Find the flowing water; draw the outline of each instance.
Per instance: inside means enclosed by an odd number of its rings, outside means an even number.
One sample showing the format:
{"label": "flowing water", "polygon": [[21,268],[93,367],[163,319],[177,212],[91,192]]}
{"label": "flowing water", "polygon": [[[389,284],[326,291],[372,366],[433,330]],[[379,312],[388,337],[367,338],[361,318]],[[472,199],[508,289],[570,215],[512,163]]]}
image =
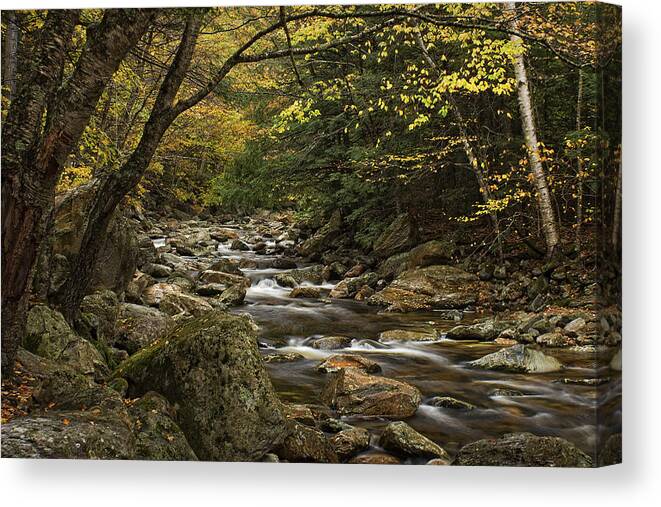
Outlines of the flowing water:
{"label": "flowing water", "polygon": [[[453,454],[463,445],[485,437],[498,437],[506,433],[527,431],[539,435],[560,436],[570,441],[593,456],[598,431],[620,431],[621,415],[616,407],[619,402],[621,382],[619,373],[602,366],[597,372],[597,377],[610,377],[610,382],[600,387],[559,383],[559,379],[595,377],[596,354],[563,350],[547,352],[558,358],[566,367],[563,371],[549,374],[516,374],[467,368],[466,362],[502,348],[492,343],[440,341],[420,343],[409,342],[387,345],[376,341],[380,332],[392,329],[427,329],[431,326],[442,332],[457,324],[436,313],[384,313],[378,308],[354,300],[326,299],[333,283],[315,286],[323,293],[321,299],[294,299],[287,296],[291,289],[280,287],[273,278],[276,273],[287,271],[268,267],[274,258],[249,251],[232,251],[227,243],[219,246],[219,255],[240,259],[250,259],[264,268],[242,270],[252,281],[243,305],[233,310],[238,313],[249,313],[260,326],[260,340],[263,353],[296,352],[304,356],[305,360],[267,364],[273,383],[283,401],[320,405],[320,394],[328,376],[316,370],[319,361],[340,351],[363,354],[381,365],[383,376],[405,381],[419,388],[423,395],[423,402],[414,416],[405,422]],[[309,344],[311,340],[322,335],[345,335],[354,338],[348,349],[328,351],[314,349]],[[451,396],[476,405],[472,411],[436,407],[424,402],[438,395]],[[368,428],[376,436],[389,421],[384,418],[343,418],[348,423]],[[497,388],[518,391],[518,395],[495,395]],[[596,427],[598,403],[606,408],[601,413],[600,428]],[[462,324],[480,316],[466,314]]]}

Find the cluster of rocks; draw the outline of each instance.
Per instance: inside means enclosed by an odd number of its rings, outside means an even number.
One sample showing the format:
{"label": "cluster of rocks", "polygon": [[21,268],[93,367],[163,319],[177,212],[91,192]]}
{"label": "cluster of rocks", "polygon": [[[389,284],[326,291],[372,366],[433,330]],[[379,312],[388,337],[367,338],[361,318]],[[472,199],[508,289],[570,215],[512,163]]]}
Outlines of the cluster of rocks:
{"label": "cluster of rocks", "polygon": [[56,311],[38,305],[30,311],[29,337],[19,354],[18,363],[37,383],[33,388],[28,415],[14,418],[2,426],[3,457],[196,460],[249,461],[258,460],[283,442],[289,433],[281,404],[265,371],[257,345],[256,326],[249,317],[229,315],[221,310],[212,310],[200,317],[184,320],[164,335],[124,360],[112,370],[95,344],[75,334]]}
{"label": "cluster of rocks", "polygon": [[555,307],[550,307],[539,313],[520,312],[502,312],[490,317],[476,320],[469,324],[455,326],[446,332],[446,338],[454,340],[467,340],[490,341],[500,345],[533,344],[550,348],[564,348],[571,347],[577,350],[591,350],[596,346],[618,346],[621,342],[621,334],[617,331],[621,326],[621,314],[612,308],[598,312],[591,309],[574,309]]}

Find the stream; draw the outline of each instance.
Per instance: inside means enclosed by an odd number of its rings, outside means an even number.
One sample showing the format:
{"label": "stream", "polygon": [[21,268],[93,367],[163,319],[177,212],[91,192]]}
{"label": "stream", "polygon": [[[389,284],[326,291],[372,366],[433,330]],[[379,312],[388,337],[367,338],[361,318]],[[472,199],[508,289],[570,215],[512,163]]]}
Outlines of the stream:
{"label": "stream", "polygon": [[[233,313],[249,313],[259,326],[260,351],[264,354],[279,352],[295,352],[304,356],[304,360],[266,364],[274,386],[283,401],[314,405],[332,414],[320,401],[320,395],[329,375],[317,371],[318,363],[336,353],[362,354],[379,363],[382,369],[381,375],[409,383],[421,390],[423,401],[414,416],[406,420],[410,426],[440,445],[452,455],[464,445],[486,437],[496,438],[511,432],[529,432],[542,436],[559,436],[571,442],[593,457],[598,432],[621,428],[621,414],[617,406],[620,402],[621,374],[603,366],[597,370],[596,376],[611,378],[605,386],[565,384],[558,381],[569,378],[582,379],[595,377],[596,354],[560,349],[547,351],[566,366],[562,372],[543,374],[517,374],[468,368],[466,362],[503,348],[493,343],[454,341],[442,338],[434,342],[408,342],[385,344],[376,341],[380,332],[395,329],[423,330],[432,327],[443,333],[458,323],[438,313],[384,313],[382,309],[352,300],[328,299],[328,294],[334,286],[333,282],[320,285],[302,284],[320,289],[321,298],[289,298],[290,288],[278,286],[273,276],[289,270],[270,268],[276,255],[259,255],[252,251],[231,250],[231,240],[219,245],[215,256],[252,261],[253,269],[241,269],[251,282],[243,305],[233,308]],[[352,416],[341,418],[347,423],[368,429],[372,435],[372,449],[377,450],[377,437],[390,419]],[[321,335],[345,335],[353,338],[351,346],[345,349],[318,350],[308,344]],[[450,396],[476,405],[473,410],[435,407],[425,402],[435,396]],[[255,243],[255,232],[236,229],[249,246]],[[604,419],[595,427],[597,405],[602,407]],[[466,323],[482,315],[466,313],[461,322]],[[166,240],[156,239],[155,246],[162,246]]]}

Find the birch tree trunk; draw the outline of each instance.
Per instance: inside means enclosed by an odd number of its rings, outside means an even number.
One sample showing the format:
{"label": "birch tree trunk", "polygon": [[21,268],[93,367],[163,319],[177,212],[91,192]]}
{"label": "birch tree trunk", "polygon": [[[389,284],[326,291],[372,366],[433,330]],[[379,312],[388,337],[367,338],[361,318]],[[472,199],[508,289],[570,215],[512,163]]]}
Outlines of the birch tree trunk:
{"label": "birch tree trunk", "polygon": [[[514,67],[517,84],[517,92],[524,137],[527,149],[531,173],[535,187],[542,229],[546,244],[547,256],[553,255],[560,242],[559,229],[545,172],[542,166],[533,114],[532,102],[523,52],[521,50],[515,58]],[[509,22],[511,30],[516,32],[518,28],[516,7],[514,2],[507,2],[505,10],[511,18]],[[510,39],[514,44],[523,48],[523,40],[517,34],[511,34]]]}

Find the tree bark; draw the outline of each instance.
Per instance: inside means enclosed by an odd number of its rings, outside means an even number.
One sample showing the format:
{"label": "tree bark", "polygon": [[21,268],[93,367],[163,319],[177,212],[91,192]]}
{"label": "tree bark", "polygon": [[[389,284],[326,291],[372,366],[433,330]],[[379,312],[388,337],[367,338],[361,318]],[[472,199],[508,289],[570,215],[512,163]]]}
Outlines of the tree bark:
{"label": "tree bark", "polygon": [[[475,175],[483,201],[487,206],[493,196],[486,182],[486,178],[483,169],[477,156],[471,144],[467,133],[463,116],[457,103],[449,93],[445,95],[450,105],[450,109],[458,124],[459,128],[462,145],[469,164]],[[420,48],[424,58],[433,69],[438,70],[438,66],[429,53],[426,45],[417,27],[413,34],[417,43]],[[489,212],[494,230],[499,258],[503,260],[503,253],[500,229],[498,217],[495,212]]]}
{"label": "tree bark", "polygon": [[40,247],[44,240],[51,211],[55,187],[68,156],[75,147],[106,85],[131,47],[135,45],[155,14],[153,10],[108,10],[99,24],[88,27],[87,42],[66,84],[61,84],[66,50],[78,20],[79,12],[71,10],[49,11],[39,38],[32,69],[18,85],[15,99],[11,102],[3,131],[2,214],[2,355],[3,375],[11,371],[17,349],[23,334],[29,292]]}
{"label": "tree bark", "polygon": [[16,92],[17,56],[18,52],[19,36],[19,32],[16,13],[15,11],[6,11],[6,31],[5,40],[3,45],[2,64],[2,83],[3,87],[7,87],[7,98],[11,101]]}
{"label": "tree bark", "polygon": [[73,267],[67,280],[59,302],[65,317],[72,324],[78,316],[80,304],[87,291],[107,228],[117,207],[125,196],[138,184],[146,171],[162,137],[178,115],[174,109],[175,99],[189,67],[195,47],[202,19],[201,11],[191,15],[187,21],[182,39],[174,59],[163,81],[138,145],[127,160],[118,170],[102,175],[87,215],[87,225],[82,238],[80,249],[72,263]]}
{"label": "tree bark", "polygon": [[[517,92],[524,137],[527,149],[531,175],[534,183],[543,232],[548,256],[553,255],[560,242],[559,229],[545,172],[542,165],[533,113],[532,101],[529,86],[523,51],[523,40],[518,35],[510,34],[510,40],[522,49],[514,59],[514,67],[517,84]],[[518,28],[515,3],[509,2],[505,4],[507,13],[511,16],[510,25],[512,31],[516,32]]]}

